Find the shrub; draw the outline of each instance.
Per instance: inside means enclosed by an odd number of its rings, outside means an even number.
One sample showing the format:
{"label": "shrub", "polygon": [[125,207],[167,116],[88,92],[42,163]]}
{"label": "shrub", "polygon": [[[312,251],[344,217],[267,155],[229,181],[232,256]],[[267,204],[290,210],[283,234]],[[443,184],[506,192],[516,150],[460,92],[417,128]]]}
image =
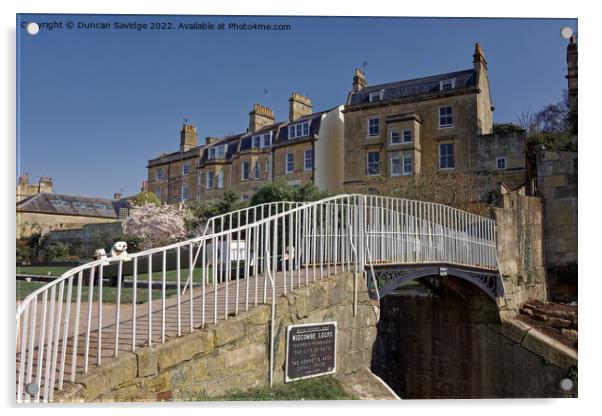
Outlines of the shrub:
{"label": "shrub", "polygon": [[147,191],[143,191],[139,193],[132,199],[132,201],[133,205],[140,206],[142,206],[148,204],[161,205],[161,201],[159,199],[154,193]]}
{"label": "shrub", "polygon": [[33,249],[30,247],[17,240],[16,249],[16,261],[19,262],[25,262],[30,263],[33,259]]}
{"label": "shrub", "polygon": [[251,206],[271,202],[290,201],[307,202],[319,200],[327,197],[329,193],[321,190],[312,183],[308,183],[300,187],[296,188],[282,181],[276,181],[262,187],[255,193],[251,199]]}
{"label": "shrub", "polygon": [[64,261],[69,259],[71,248],[70,244],[62,242],[58,242],[49,245],[46,251],[46,260],[51,261]]}

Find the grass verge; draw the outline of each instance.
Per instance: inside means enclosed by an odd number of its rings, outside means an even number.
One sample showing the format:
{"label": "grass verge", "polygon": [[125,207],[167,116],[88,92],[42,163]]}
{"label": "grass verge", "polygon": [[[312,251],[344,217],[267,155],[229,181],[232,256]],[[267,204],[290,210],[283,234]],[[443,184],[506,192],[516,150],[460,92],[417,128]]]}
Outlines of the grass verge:
{"label": "grass verge", "polygon": [[324,376],[283,384],[278,384],[272,388],[266,387],[251,389],[247,391],[231,391],[222,396],[216,397],[209,397],[204,394],[198,396],[193,400],[208,401],[277,401],[294,400],[298,401],[303,400],[353,400],[357,398],[347,393],[335,377],[329,376]]}

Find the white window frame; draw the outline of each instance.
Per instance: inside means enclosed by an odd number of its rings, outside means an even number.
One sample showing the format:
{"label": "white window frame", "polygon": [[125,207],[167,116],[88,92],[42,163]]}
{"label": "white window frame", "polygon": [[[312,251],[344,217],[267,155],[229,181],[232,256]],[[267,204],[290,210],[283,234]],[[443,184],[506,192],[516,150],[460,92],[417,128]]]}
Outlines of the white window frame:
{"label": "white window frame", "polygon": [[250,169],[250,165],[249,161],[243,161],[241,165],[241,180],[244,181],[249,179]]}
{"label": "white window frame", "polygon": [[[397,130],[392,130],[390,133],[390,144],[394,145],[401,144],[402,142],[402,132],[401,132]],[[395,133],[396,134],[398,135],[398,141],[394,141],[393,137]]]}
{"label": "white window frame", "polygon": [[270,130],[270,132],[263,134],[262,138],[261,147],[264,148],[269,147],[271,146],[272,138],[272,133]]}
{"label": "white window frame", "polygon": [[217,182],[217,189],[223,189],[224,185],[224,169],[220,170],[217,176],[218,181]]}
{"label": "white window frame", "polygon": [[[438,148],[438,166],[439,170],[451,170],[455,169],[455,144],[452,142],[447,142],[445,143],[439,143]],[[444,146],[445,145],[451,145],[452,147],[452,154],[451,152],[452,160],[452,167],[442,167],[442,146]],[[447,154],[446,157],[450,157]]]}
{"label": "white window frame", "polygon": [[[314,165],[314,154],[313,149],[306,149],[304,152],[304,171],[309,171],[313,169]],[[311,163],[308,167],[308,155],[311,155],[309,160]]]}
{"label": "white window frame", "polygon": [[[405,144],[412,143],[413,141],[413,133],[412,129],[406,129],[403,129],[401,133],[401,143]],[[406,141],[406,133],[410,133],[409,134],[410,139]]]}
{"label": "white window frame", "polygon": [[[414,168],[414,156],[412,151],[406,151],[401,154],[401,172],[403,176],[409,176],[413,174]],[[406,158],[408,158],[409,156],[410,162],[410,170],[406,172]]]}
{"label": "white window frame", "polygon": [[[290,152],[289,152],[285,154],[285,173],[288,174],[294,172],[294,153]],[[291,158],[292,169],[289,170],[289,155]]]}
{"label": "white window frame", "polygon": [[[507,158],[505,157],[497,157],[496,160],[496,170],[506,170],[507,168]],[[503,162],[503,167],[500,167],[500,162]]]}
{"label": "white window frame", "polygon": [[[400,153],[394,153],[390,155],[390,176],[401,176],[401,175],[403,171],[402,159]],[[397,159],[399,160],[399,172],[396,173],[393,168],[394,164],[392,160]]]}
{"label": "white window frame", "polygon": [[185,176],[189,175],[190,173],[190,163],[184,163],[182,166],[182,175]]}
{"label": "white window frame", "polygon": [[288,140],[290,140],[302,137],[309,137],[309,121],[305,121],[298,123],[292,124],[288,126]]}
{"label": "white window frame", "polygon": [[181,188],[181,202],[184,202],[188,200],[189,198],[189,188],[187,184],[183,184]]}
{"label": "white window frame", "polygon": [[[366,155],[366,176],[378,176],[380,173],[380,152],[378,151],[368,151]],[[375,173],[370,173],[370,163],[371,165],[370,158],[370,154],[374,154],[374,153],[378,154],[377,170],[377,172]]]}
{"label": "white window frame", "polygon": [[[369,116],[367,120],[367,136],[372,138],[373,137],[379,137],[380,135],[380,118],[377,116]],[[376,120],[376,133],[372,133],[371,130],[371,122],[373,121]]]}
{"label": "white window frame", "polygon": [[384,90],[380,90],[378,91],[374,91],[369,93],[369,102],[375,102],[382,101],[384,96]]}
{"label": "white window frame", "polygon": [[[451,106],[441,106],[438,111],[439,123],[439,128],[448,128],[453,127],[453,107]],[[448,117],[452,118],[451,119],[451,123],[447,124],[442,124],[442,119],[443,117],[447,118]],[[447,109],[448,107],[451,111],[449,115],[447,115],[447,114],[443,116],[441,112],[442,112],[443,109]]]}
{"label": "white window frame", "polygon": [[215,184],[215,175],[214,171],[207,171],[206,178],[206,189],[213,189],[213,188]]}
{"label": "white window frame", "polygon": [[[440,90],[441,91],[446,91],[451,90],[455,88],[455,78],[453,78],[451,79],[441,80],[439,84]],[[445,88],[444,86],[449,84],[449,88]]]}
{"label": "white window frame", "polygon": [[[252,136],[252,148],[261,148],[262,140],[262,135],[254,135],[256,136]],[[257,144],[256,142],[257,140]]]}
{"label": "white window frame", "polygon": [[162,180],[163,178],[163,176],[162,167],[158,167],[156,173],[156,180]]}
{"label": "white window frame", "polygon": [[254,178],[255,180],[259,180],[260,178],[260,163],[258,158],[255,162],[254,171]]}

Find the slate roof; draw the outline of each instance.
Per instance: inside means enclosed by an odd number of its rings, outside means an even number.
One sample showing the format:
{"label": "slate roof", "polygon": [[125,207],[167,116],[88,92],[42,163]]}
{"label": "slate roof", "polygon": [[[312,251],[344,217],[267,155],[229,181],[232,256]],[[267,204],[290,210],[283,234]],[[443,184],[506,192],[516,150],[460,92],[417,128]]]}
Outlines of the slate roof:
{"label": "slate roof", "polygon": [[197,156],[201,153],[203,146],[198,146],[183,152],[178,151],[167,154],[163,154],[155,158],[148,161],[148,167],[159,165],[176,161],[181,160],[193,158]]}
{"label": "slate roof", "polygon": [[455,87],[451,90],[446,90],[446,92],[468,88],[476,86],[476,77],[473,69],[465,70],[442,74],[414,79],[376,85],[368,86],[357,92],[351,94],[350,98],[349,105],[369,104],[369,93],[384,90],[384,94],[383,98],[380,102],[400,99],[409,97],[441,92],[440,89],[440,81],[455,79]]}
{"label": "slate roof", "polygon": [[119,219],[119,212],[120,208],[130,208],[131,206],[128,200],[124,198],[117,200],[102,198],[88,197],[51,193],[39,193],[17,203],[17,212],[47,213],[45,214],[67,215]]}
{"label": "slate roof", "polygon": [[[309,137],[313,137],[319,132],[322,115],[327,113],[338,107],[338,106],[320,112],[316,112],[298,119],[292,122],[288,120],[272,124],[264,127],[254,132],[247,132],[236,135],[224,137],[213,144],[204,148],[202,155],[199,161],[199,165],[206,163],[208,155],[208,149],[219,146],[224,144],[228,144],[225,159],[220,160],[230,160],[235,153],[252,148],[252,137],[256,135],[273,131],[272,148],[278,144],[291,143],[298,141],[305,140]],[[288,140],[288,126],[291,125],[310,120],[309,131],[309,136],[296,139]]]}

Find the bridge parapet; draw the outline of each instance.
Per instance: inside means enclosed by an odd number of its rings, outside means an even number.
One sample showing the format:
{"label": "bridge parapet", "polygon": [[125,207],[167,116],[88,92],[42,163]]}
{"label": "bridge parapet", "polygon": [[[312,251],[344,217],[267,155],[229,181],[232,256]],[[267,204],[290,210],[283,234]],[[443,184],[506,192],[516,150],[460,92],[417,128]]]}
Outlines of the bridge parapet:
{"label": "bridge parapet", "polygon": [[[29,295],[19,306],[17,313],[17,398],[18,402],[51,401],[56,390],[61,390],[66,379],[74,381],[78,373],[87,373],[91,365],[100,365],[108,357],[117,357],[121,353],[164,342],[169,337],[192,333],[262,304],[271,304],[270,333],[274,334],[277,297],[339,272],[351,272],[354,277],[354,314],[357,310],[358,289],[367,282],[362,280],[366,266],[381,264],[443,264],[487,270],[493,273],[497,269],[495,224],[492,220],[439,204],[370,195],[338,195],[305,204],[267,204],[235,212],[210,221],[203,235],[190,240],[137,253],[97,260],[70,270],[54,281]],[[105,269],[116,264],[117,297],[114,305],[103,304]],[[273,380],[274,338],[272,334],[269,346],[270,384]],[[176,256],[175,273],[167,273],[167,256]],[[122,301],[125,283],[131,286],[131,300]],[[168,296],[166,289],[169,280],[177,287],[175,296]],[[162,285],[159,294],[153,291],[156,283]]]}

